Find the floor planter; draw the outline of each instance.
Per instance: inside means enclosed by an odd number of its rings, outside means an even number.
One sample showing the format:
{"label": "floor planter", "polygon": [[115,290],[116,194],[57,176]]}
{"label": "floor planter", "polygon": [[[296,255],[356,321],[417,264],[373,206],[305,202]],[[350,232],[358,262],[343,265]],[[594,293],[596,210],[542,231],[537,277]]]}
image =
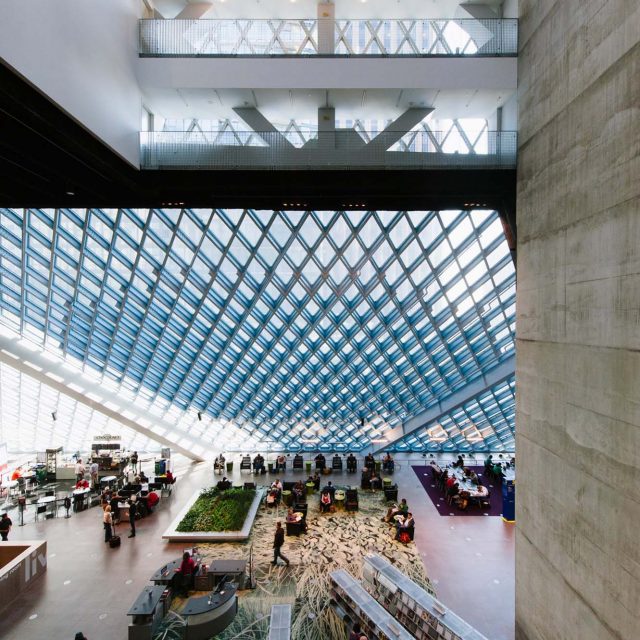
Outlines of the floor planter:
{"label": "floor planter", "polygon": [[216,542],[240,541],[245,540],[249,537],[253,523],[259,507],[264,495],[264,489],[260,487],[256,491],[253,501],[249,507],[243,526],[239,530],[233,531],[178,531],[178,527],[202,493],[200,489],[194,493],[162,536],[163,539],[171,541]]}

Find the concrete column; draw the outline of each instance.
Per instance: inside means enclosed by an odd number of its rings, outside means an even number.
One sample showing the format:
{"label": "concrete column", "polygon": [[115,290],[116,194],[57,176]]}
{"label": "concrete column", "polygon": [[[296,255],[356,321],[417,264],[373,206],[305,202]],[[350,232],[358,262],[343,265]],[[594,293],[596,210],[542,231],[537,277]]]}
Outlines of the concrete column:
{"label": "concrete column", "polygon": [[640,171],[640,3],[593,0],[520,0],[518,222],[517,365],[517,454],[518,460],[516,562],[516,639],[521,640],[631,640],[640,634],[640,547],[636,525],[640,522]]}
{"label": "concrete column", "polygon": [[335,5],[331,2],[319,2],[317,6],[318,32],[318,53],[330,55],[335,52]]}
{"label": "concrete column", "polygon": [[336,145],[335,140],[335,108],[324,107],[326,108],[318,108],[318,142],[319,148],[327,150],[331,149],[335,149]]}

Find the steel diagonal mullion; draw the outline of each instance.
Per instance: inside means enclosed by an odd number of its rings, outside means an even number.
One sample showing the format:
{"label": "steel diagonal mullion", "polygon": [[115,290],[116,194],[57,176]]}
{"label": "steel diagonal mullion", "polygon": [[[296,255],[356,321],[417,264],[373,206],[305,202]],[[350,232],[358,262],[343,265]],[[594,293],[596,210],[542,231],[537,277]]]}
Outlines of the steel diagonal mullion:
{"label": "steel diagonal mullion", "polygon": [[[253,310],[264,291],[271,281],[271,276],[275,274],[275,270],[278,264],[284,259],[284,255],[286,251],[292,244],[296,237],[293,232],[281,250],[273,265],[267,270],[269,277],[265,277],[263,284],[258,288],[259,295],[255,296],[249,307],[246,307],[246,312],[241,320],[244,318]],[[230,340],[229,338],[224,345],[221,347],[217,356],[211,363],[211,371],[214,367],[227,350]],[[223,314],[221,313],[216,321],[212,326],[209,335],[212,335]],[[276,216],[273,214],[270,224],[265,229],[263,236],[268,236],[268,231]],[[208,404],[213,401],[214,394],[209,394],[209,398],[206,404]],[[240,327],[240,323],[238,323],[233,335],[235,335]],[[273,351],[270,349],[264,352],[264,356]],[[257,254],[257,244],[255,249],[252,254]],[[228,375],[223,376],[223,382],[227,379]],[[237,279],[236,288],[239,284],[240,279]],[[220,384],[219,389],[221,389],[224,382]],[[275,341],[273,347],[277,342],[277,336]],[[203,384],[209,379],[209,375],[207,378]],[[288,221],[284,223],[288,225]],[[270,316],[274,316],[272,312]],[[299,226],[303,223],[301,222],[298,226]]]}
{"label": "steel diagonal mullion", "polygon": [[382,20],[377,21],[378,23],[377,27],[374,27],[371,20],[365,20],[365,24],[366,28],[371,36],[367,42],[363,51],[365,55],[374,42],[377,43],[380,50],[380,53],[385,54],[387,53],[383,43],[380,40],[378,36],[378,32],[383,24]]}
{"label": "steel diagonal mullion", "polygon": [[444,31],[448,25],[449,21],[448,20],[444,21],[444,25],[441,29],[438,25],[435,19],[432,23],[434,30],[436,33],[436,41],[441,43],[447,54],[451,54],[453,53],[448,43],[445,38]]}
{"label": "steel diagonal mullion", "polygon": [[300,20],[299,22],[305,34],[302,44],[298,47],[297,54],[299,55],[303,53],[306,43],[308,42],[311,44],[314,51],[316,54],[318,51],[318,47],[312,33],[314,27],[317,26],[317,20],[311,21],[311,25],[307,27],[307,20]]}
{"label": "steel diagonal mullion", "polygon": [[474,146],[471,142],[463,128],[460,124],[458,119],[454,119],[453,125],[459,133],[470,153],[474,153]]}
{"label": "steel diagonal mullion", "polygon": [[409,44],[410,47],[417,56],[421,53],[414,36],[411,35],[411,32],[416,28],[416,24],[417,20],[412,20],[407,28],[404,20],[396,20],[403,34],[403,38],[397,48],[396,53],[400,53],[405,41]]}
{"label": "steel diagonal mullion", "polygon": [[[165,368],[168,372],[173,365],[186,341],[187,336],[189,336],[192,328],[199,316],[200,311],[206,303],[208,290],[203,294],[196,306],[195,311],[188,322],[183,338],[178,347],[174,352]],[[173,397],[177,398],[198,361],[198,357],[207,344],[208,340],[208,335],[196,350],[196,352],[178,385]],[[190,272],[195,261],[207,236],[206,231],[211,224],[215,212],[212,210],[199,242],[195,249],[191,264],[187,267]],[[163,329],[152,354],[151,359],[155,356],[156,351],[168,322]],[[181,294],[177,294],[176,303],[179,298]],[[179,227],[176,225],[176,234]],[[183,280],[186,284],[187,277]],[[182,284],[181,291],[184,287],[184,283]]]}
{"label": "steel diagonal mullion", "polygon": [[[54,269],[56,253],[55,249],[56,245],[56,230],[58,226],[59,214],[59,210],[57,207],[54,212],[52,235],[53,239],[51,244],[50,259],[50,267],[48,276],[47,293],[45,305],[45,319],[44,323],[45,329],[45,336],[42,343],[46,343],[46,339],[49,334],[49,327],[51,312],[51,305],[52,301]],[[80,256],[84,256],[85,242],[83,237],[81,248]],[[78,261],[77,271],[80,272],[80,261]],[[22,300],[22,309],[25,309],[24,304]],[[86,223],[88,227],[88,215]],[[23,287],[23,293],[27,287]]]}
{"label": "steel diagonal mullion", "polygon": [[[292,348],[297,348],[301,342],[307,338],[309,334],[317,328],[324,315],[320,314],[319,315],[315,322],[307,327],[306,332],[300,336]],[[300,266],[300,273],[302,273],[304,266],[311,258],[311,247],[307,247],[307,256]],[[327,237],[329,230],[328,229],[321,233],[321,237],[315,242],[313,246],[319,245],[322,240]],[[323,307],[325,316],[338,301],[337,297],[335,297],[331,303],[326,309]],[[279,343],[277,337],[269,351],[264,354],[265,356],[270,355]],[[230,373],[224,376],[223,381],[220,383],[219,390],[225,385],[230,374]],[[370,250],[374,252],[382,241],[380,237]],[[282,251],[284,252],[291,243],[294,236],[292,235],[289,240],[289,241]],[[316,292],[322,286],[323,282],[320,278],[320,283],[313,290]],[[285,385],[279,385],[277,394],[281,393]],[[368,216],[361,224],[364,224],[372,216]],[[298,226],[300,229],[304,221],[302,219]],[[319,349],[320,345],[312,351],[314,353]],[[336,255],[332,261],[331,264],[339,257]],[[276,287],[278,287],[282,294],[282,290],[276,282]],[[363,259],[367,254],[367,249],[364,252]],[[227,401],[224,406],[228,405]],[[348,223],[350,227],[352,226]]]}
{"label": "steel diagonal mullion", "polygon": [[[25,333],[26,313],[27,271],[27,249],[28,237],[27,228],[30,220],[31,212],[28,208],[24,211],[23,222],[21,232],[21,273],[22,271],[20,298],[20,334],[22,337]],[[52,245],[55,246],[55,230],[53,230],[52,237]],[[49,267],[53,270],[53,264]],[[65,329],[65,337],[67,330]]]}
{"label": "steel diagonal mullion", "polygon": [[[109,341],[107,352],[111,353],[116,340],[125,306],[126,301],[131,287],[129,286],[124,293],[122,305],[112,332]],[[141,240],[132,269],[132,280],[137,270],[144,244],[153,214],[153,210],[149,210],[147,221],[143,226]],[[122,213],[122,209],[118,209],[118,213],[113,225],[112,236],[112,242],[109,251],[105,268],[105,274],[109,273],[120,221]],[[140,337],[142,325],[134,338],[132,346],[130,347],[129,354],[125,361],[123,376],[128,376],[129,366]],[[149,295],[151,300],[157,287],[158,279],[152,287],[152,291]],[[101,289],[98,305],[101,303],[104,296],[104,285]],[[144,377],[137,383],[138,388],[142,385]],[[169,255],[165,253],[165,260],[161,269],[163,268]],[[150,360],[148,360],[147,371],[153,357],[153,352]],[[154,397],[157,397],[157,391],[154,391]],[[147,314],[147,310],[145,310],[145,317]]]}
{"label": "steel diagonal mullion", "polygon": [[[149,363],[142,375],[139,385],[144,387],[148,377],[152,363],[157,364],[159,369],[164,369],[161,382],[156,392],[154,398],[161,394],[169,371],[168,367],[160,367],[161,363],[155,362],[158,356],[159,346],[162,342],[163,338],[167,331],[171,320],[176,314],[176,307],[186,281],[186,277],[183,282],[179,284],[171,305],[169,305],[169,311],[167,319],[162,325],[160,334],[152,351]],[[171,238],[167,246],[164,259],[156,281],[153,286],[153,290],[150,295],[150,301],[161,283],[162,273],[171,254],[171,247],[177,235],[178,228],[185,214],[185,210],[181,209],[178,219],[174,227]],[[137,345],[144,325],[140,327],[135,338],[134,343],[127,361],[126,369],[127,371],[133,355],[134,349]],[[142,233],[147,229],[152,216],[150,214],[148,220]],[[184,336],[175,351],[179,350],[184,341]],[[136,257],[136,267],[139,260],[141,251],[139,251]],[[145,319],[148,315],[148,309],[145,309]],[[169,396],[173,395],[165,389]],[[193,261],[197,254],[194,252]],[[128,296],[129,287],[126,293]],[[175,394],[171,397],[176,398]],[[123,311],[125,306],[123,302]]]}
{"label": "steel diagonal mullion", "polygon": [[429,139],[433,144],[437,153],[443,153],[442,145],[437,139],[434,132],[429,128],[427,124],[422,125],[424,131]]}
{"label": "steel diagonal mullion", "polygon": [[284,26],[284,20],[278,20],[274,29],[274,24],[272,24],[276,21],[271,19],[267,21],[273,35],[266,49],[265,53],[271,53],[271,47],[277,42],[280,44],[282,51],[286,53],[287,49],[285,44],[280,36],[281,31]]}
{"label": "steel diagonal mullion", "polygon": [[[112,238],[104,270],[105,274],[96,308],[97,309],[104,296],[107,277],[111,272],[111,265],[116,239],[116,231],[121,215],[121,209],[118,209],[112,232]],[[64,341],[63,340],[65,353],[69,343],[69,331],[71,324],[72,309],[73,301],[69,309],[67,327],[65,328]],[[111,350],[111,344],[118,327],[124,307],[124,302],[117,314],[117,318],[107,352],[109,354]],[[73,298],[75,302],[80,276],[82,270],[79,262]],[[84,250],[86,247],[86,238],[88,234],[88,227],[85,227],[85,232],[83,235],[82,244]],[[88,354],[89,342],[84,359],[86,364],[86,355]],[[54,230],[54,241],[57,234],[56,230]],[[105,370],[108,364],[105,363]]]}
{"label": "steel diagonal mullion", "polygon": [[241,24],[242,20],[235,20],[234,22],[240,33],[239,39],[237,41],[232,54],[237,54],[242,45],[243,42],[246,43],[251,53],[251,54],[255,55],[255,51],[252,45],[249,41],[247,37],[248,32],[252,25],[253,20],[245,20],[243,25]]}
{"label": "steel diagonal mullion", "polygon": [[[404,316],[402,306],[399,301],[395,301],[395,297],[390,283],[384,278],[379,278],[380,284],[385,289],[387,296],[387,301],[392,302],[396,309],[398,315],[388,323],[389,326],[395,322],[398,318]],[[422,248],[422,252],[425,257],[424,260],[428,262],[428,258],[411,219],[408,216],[407,219],[413,232],[402,244],[401,247],[415,239],[417,240]],[[399,256],[398,251],[394,249],[394,255],[390,256],[385,263],[385,266],[391,258],[395,258],[400,265],[405,279],[409,280],[409,275],[407,270]],[[433,318],[424,305],[424,301],[419,298],[424,311],[432,327],[437,328]],[[381,231],[389,246],[393,246],[388,233],[382,226],[381,221],[378,221]],[[429,353],[425,351],[428,359],[432,364],[434,370],[442,380],[435,362],[432,359]],[[408,324],[410,330],[419,342],[419,337],[411,324]],[[379,276],[383,273],[376,267],[374,267]],[[420,377],[421,374],[414,365],[414,369]],[[404,353],[403,346],[399,344],[400,350]],[[429,392],[434,395],[425,383]],[[386,357],[387,351],[385,350],[383,355]],[[444,381],[447,387],[450,386]]]}
{"label": "steel diagonal mullion", "polygon": [[346,32],[351,26],[351,20],[347,20],[345,23],[344,28],[341,28],[338,22],[339,21],[335,21],[335,26],[338,32],[337,34],[336,51],[341,41],[344,44],[348,54],[350,55],[354,55],[354,52],[348,41],[347,37]]}

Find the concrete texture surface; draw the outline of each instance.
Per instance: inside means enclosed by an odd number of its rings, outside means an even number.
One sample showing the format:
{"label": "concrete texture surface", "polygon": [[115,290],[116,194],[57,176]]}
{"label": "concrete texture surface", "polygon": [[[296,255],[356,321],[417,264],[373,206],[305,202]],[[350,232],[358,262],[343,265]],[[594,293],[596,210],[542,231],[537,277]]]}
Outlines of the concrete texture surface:
{"label": "concrete texture surface", "polygon": [[518,218],[517,369],[517,438],[518,466],[516,552],[516,638],[520,640],[581,640],[634,639],[640,637],[640,550],[634,525],[640,522],[640,4],[637,0],[521,0],[520,5]]}

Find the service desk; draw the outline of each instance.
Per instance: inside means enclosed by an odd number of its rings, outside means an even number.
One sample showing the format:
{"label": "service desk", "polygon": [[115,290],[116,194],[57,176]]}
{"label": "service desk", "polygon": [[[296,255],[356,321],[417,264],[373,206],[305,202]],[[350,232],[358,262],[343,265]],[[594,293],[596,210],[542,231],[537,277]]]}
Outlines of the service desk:
{"label": "service desk", "polygon": [[146,586],[139,595],[127,614],[132,617],[129,627],[128,640],[151,640],[153,636],[157,631],[160,624],[166,613],[165,608],[166,598],[164,586]]}
{"label": "service desk", "polygon": [[208,640],[223,631],[235,618],[237,611],[237,605],[236,586],[230,583],[225,583],[219,591],[208,595],[189,598],[179,613],[185,620],[186,624],[185,640]]}
{"label": "service desk", "polygon": [[209,577],[210,588],[215,588],[226,575],[228,581],[232,580],[241,584],[243,580],[246,569],[247,561],[243,560],[233,560],[222,559],[213,561],[208,568],[207,573]]}

